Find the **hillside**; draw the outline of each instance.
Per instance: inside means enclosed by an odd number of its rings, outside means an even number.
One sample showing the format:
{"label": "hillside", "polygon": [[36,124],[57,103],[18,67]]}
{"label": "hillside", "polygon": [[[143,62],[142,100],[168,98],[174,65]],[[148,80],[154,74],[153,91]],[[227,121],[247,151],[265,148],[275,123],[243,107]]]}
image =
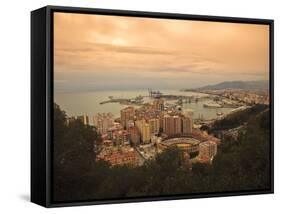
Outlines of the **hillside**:
{"label": "hillside", "polygon": [[267,90],[269,87],[269,81],[267,80],[262,80],[260,81],[229,81],[223,82],[213,85],[208,85],[203,87],[197,88],[195,89],[198,90],[214,90],[227,89],[232,88],[230,89],[235,89],[254,90]]}

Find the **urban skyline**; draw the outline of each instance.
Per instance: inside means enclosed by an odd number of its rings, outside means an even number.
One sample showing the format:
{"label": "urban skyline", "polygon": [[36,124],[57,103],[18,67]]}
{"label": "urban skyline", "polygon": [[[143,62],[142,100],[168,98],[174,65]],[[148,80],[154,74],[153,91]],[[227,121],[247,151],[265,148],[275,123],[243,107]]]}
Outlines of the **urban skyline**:
{"label": "urban skyline", "polygon": [[55,12],[54,17],[54,149],[54,195],[57,200],[105,199],[147,196],[240,191],[266,189],[270,184],[270,124],[271,100],[269,74],[269,25],[145,18],[84,14],[61,13]]}

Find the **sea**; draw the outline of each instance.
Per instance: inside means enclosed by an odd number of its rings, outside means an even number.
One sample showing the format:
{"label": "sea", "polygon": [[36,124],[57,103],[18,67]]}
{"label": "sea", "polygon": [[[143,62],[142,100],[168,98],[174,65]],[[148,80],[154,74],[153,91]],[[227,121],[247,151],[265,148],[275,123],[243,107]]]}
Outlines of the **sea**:
{"label": "sea", "polygon": [[[80,92],[74,92],[54,93],[54,101],[65,111],[68,116],[76,116],[85,114],[89,116],[91,125],[93,121],[92,119],[95,114],[100,113],[104,113],[111,112],[116,118],[120,116],[120,110],[127,106],[122,104],[116,103],[112,103],[100,104],[100,102],[108,100],[111,95],[114,98],[134,98],[140,95],[144,97],[144,102],[151,102],[154,100],[147,95],[149,95],[148,90],[142,89],[136,90],[110,90],[102,91]],[[217,113],[228,113],[234,108],[207,108],[203,106],[204,103],[213,101],[206,99],[199,100],[198,102],[184,103],[181,108],[193,112],[193,118],[195,119],[199,118],[208,119],[215,119],[218,117]],[[161,89],[163,90],[159,90],[162,94],[169,95],[180,95],[202,97],[208,96],[205,94],[187,91],[173,90]],[[164,101],[171,104],[176,103],[176,100],[172,101]]]}

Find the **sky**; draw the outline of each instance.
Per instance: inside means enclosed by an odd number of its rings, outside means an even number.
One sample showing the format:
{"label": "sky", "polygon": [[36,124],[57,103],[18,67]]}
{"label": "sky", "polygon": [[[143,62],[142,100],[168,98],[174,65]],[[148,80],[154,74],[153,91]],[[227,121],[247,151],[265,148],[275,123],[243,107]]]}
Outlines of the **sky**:
{"label": "sky", "polygon": [[157,19],[147,18],[81,14],[61,13],[55,12],[54,17],[54,74],[55,92],[73,92],[102,90],[153,89],[171,89],[194,88],[226,81],[243,80],[243,81],[268,80],[269,76],[269,25],[263,25],[181,20]]}

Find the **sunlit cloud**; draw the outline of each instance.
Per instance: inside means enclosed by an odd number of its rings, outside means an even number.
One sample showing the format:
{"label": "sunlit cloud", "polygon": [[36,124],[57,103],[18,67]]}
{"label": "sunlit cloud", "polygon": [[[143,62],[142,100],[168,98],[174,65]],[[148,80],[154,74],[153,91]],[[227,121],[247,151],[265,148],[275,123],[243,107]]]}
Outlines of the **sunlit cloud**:
{"label": "sunlit cloud", "polygon": [[88,90],[119,88],[149,87],[154,88],[174,88],[195,87],[224,81],[239,80],[260,80],[269,78],[269,27],[265,25],[227,23],[160,19],[113,16],[59,13],[54,14],[54,57],[55,79],[55,89],[59,91]]}

